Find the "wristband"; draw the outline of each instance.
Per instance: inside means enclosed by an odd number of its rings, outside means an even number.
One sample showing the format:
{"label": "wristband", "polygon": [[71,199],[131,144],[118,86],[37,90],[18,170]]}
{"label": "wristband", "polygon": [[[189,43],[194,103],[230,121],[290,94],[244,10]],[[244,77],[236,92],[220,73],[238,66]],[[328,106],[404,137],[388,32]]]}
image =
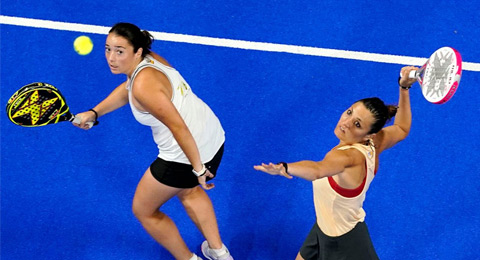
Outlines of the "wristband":
{"label": "wristband", "polygon": [[285,162],[280,162],[276,164],[283,164],[281,165],[285,168],[285,172],[288,174],[289,174],[288,171],[288,164]]}
{"label": "wristband", "polygon": [[194,170],[196,169],[192,169],[192,171],[197,177],[201,177],[201,176],[205,175],[205,174],[207,170],[206,166],[203,163],[202,165],[202,169],[198,172]]}
{"label": "wristband", "polygon": [[400,83],[401,77],[398,78],[398,83],[399,87],[405,90],[409,90],[410,89],[412,85],[406,87],[401,85]]}
{"label": "wristband", "polygon": [[90,109],[87,111],[91,111],[94,112],[95,116],[95,121],[93,125],[97,125],[99,123],[97,119],[98,119],[98,114],[94,109]]}

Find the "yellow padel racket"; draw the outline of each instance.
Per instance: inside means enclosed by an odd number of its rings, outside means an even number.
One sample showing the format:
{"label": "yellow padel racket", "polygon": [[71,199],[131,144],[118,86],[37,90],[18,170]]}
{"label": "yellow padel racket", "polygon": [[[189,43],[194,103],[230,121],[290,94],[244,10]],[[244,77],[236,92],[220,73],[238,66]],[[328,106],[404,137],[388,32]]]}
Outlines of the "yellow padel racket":
{"label": "yellow padel racket", "polygon": [[[66,121],[78,123],[82,120],[72,114],[63,96],[57,88],[49,84],[40,82],[36,82],[24,86],[14,93],[7,103],[6,110],[9,119],[15,124],[26,127],[36,127]],[[90,127],[99,122],[88,122]]]}

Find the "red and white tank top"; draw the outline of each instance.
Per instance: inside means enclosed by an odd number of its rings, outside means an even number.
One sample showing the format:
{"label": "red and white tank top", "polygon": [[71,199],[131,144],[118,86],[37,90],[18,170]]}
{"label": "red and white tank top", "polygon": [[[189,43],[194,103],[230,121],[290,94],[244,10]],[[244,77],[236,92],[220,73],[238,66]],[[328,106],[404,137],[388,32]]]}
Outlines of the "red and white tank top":
{"label": "red and white tank top", "polygon": [[356,149],[364,154],[366,161],[366,175],[364,180],[360,186],[355,189],[346,189],[339,186],[332,177],[321,178],[313,181],[314,202],[318,226],[326,235],[334,237],[343,235],[353,229],[358,222],[364,221],[366,215],[363,207],[363,203],[365,199],[368,188],[375,175],[375,149],[372,142],[371,145],[356,144],[339,147],[338,150]]}

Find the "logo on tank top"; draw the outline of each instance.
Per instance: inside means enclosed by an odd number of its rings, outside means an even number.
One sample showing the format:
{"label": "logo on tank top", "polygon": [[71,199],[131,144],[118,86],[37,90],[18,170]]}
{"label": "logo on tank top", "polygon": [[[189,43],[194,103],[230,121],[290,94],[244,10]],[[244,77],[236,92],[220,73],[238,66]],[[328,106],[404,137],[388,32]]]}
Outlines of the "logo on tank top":
{"label": "logo on tank top", "polygon": [[184,83],[186,82],[181,82],[178,86],[177,88],[181,93],[182,96],[184,96],[188,89],[188,86]]}
{"label": "logo on tank top", "polygon": [[371,151],[367,151],[367,154],[368,158],[371,158],[369,159],[373,158],[373,153]]}

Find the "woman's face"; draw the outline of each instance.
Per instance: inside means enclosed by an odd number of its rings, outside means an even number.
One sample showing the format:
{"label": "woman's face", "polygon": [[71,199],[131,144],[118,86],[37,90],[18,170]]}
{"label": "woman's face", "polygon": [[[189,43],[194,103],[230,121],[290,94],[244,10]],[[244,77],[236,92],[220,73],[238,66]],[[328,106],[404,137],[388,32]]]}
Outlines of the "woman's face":
{"label": "woman's face", "polygon": [[363,103],[357,102],[345,111],[341,116],[334,131],[335,135],[343,142],[349,144],[357,143],[366,141],[371,136],[368,133],[375,120],[372,113],[365,107]]}
{"label": "woman's face", "polygon": [[127,39],[114,33],[110,33],[107,37],[105,47],[105,56],[111,71],[114,74],[125,74],[129,76],[132,74],[135,68],[141,60],[142,48],[139,48],[135,54],[134,49]]}

